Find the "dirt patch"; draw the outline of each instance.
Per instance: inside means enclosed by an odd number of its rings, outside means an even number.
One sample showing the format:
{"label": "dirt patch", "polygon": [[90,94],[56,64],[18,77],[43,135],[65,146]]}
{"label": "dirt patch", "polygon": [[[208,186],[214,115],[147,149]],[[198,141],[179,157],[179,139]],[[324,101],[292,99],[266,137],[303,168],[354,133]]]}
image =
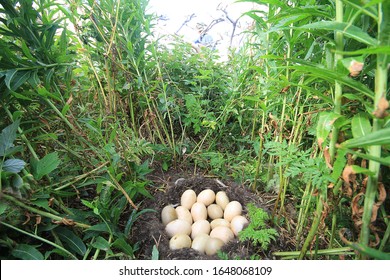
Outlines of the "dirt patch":
{"label": "dirt patch", "polygon": [[[161,222],[160,215],[162,208],[170,204],[179,204],[181,195],[185,190],[190,189],[194,190],[197,194],[204,189],[211,189],[215,192],[221,191],[225,191],[231,201],[235,200],[240,202],[244,206],[243,215],[247,215],[245,205],[251,203],[268,211],[261,197],[250,192],[247,188],[231,182],[227,182],[214,178],[209,178],[201,176],[196,176],[189,178],[175,178],[169,182],[165,182],[165,186],[159,189],[154,194],[154,200],[145,200],[141,209],[153,209],[158,212],[150,212],[142,214],[134,224],[131,238],[133,243],[138,242],[139,246],[138,255],[138,259],[150,259],[152,254],[153,246],[156,245],[159,252],[159,259],[178,259],[182,260],[195,259],[199,260],[204,259],[218,259],[218,255],[210,256],[204,255],[192,249],[169,250],[169,239]],[[229,259],[239,258],[240,259],[250,259],[251,256],[259,253],[259,248],[254,248],[250,242],[240,242],[236,237],[234,240],[226,244],[222,249]]]}

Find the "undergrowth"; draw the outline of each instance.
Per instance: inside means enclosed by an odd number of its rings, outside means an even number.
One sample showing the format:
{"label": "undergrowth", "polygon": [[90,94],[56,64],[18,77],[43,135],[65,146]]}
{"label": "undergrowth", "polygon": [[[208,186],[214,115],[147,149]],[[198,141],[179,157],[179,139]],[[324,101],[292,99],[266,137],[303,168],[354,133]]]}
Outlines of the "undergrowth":
{"label": "undergrowth", "polygon": [[388,188],[390,133],[388,90],[390,1],[333,0],[251,1],[260,7],[244,14],[254,19],[240,48],[230,52],[228,61],[221,61],[217,52],[206,49],[198,53],[179,37],[173,36],[167,45],[152,35],[157,18],[146,13],[147,1],[71,0],[59,3],[55,0],[0,0],[0,170],[1,174],[0,197],[0,253],[2,259],[135,259],[139,244],[129,242],[134,221],[149,209],[142,209],[143,199],[152,199],[156,187],[147,178],[152,171],[179,169],[201,170],[209,175],[232,179],[270,200],[265,203],[271,208],[270,219],[280,236],[263,224],[268,218],[262,210],[248,206],[251,223],[241,237],[257,244],[260,250],[266,250],[272,240],[287,234],[288,246],[272,253],[274,257],[289,259],[384,258],[388,255],[390,234]]}

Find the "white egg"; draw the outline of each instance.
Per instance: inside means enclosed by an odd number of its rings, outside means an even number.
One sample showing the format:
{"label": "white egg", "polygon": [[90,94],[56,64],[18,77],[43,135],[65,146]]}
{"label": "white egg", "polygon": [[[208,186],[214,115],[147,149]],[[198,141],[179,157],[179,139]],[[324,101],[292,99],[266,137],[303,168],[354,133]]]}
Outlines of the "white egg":
{"label": "white egg", "polygon": [[209,234],[210,232],[210,223],[206,220],[198,220],[192,224],[191,238],[193,239],[196,237],[200,234]]}
{"label": "white egg", "polygon": [[161,217],[163,225],[165,226],[170,222],[178,218],[175,208],[172,207],[174,206],[168,205],[163,208],[161,212]]}
{"label": "white egg", "polygon": [[200,234],[195,237],[192,242],[191,248],[204,254],[205,252],[207,242],[210,237],[208,234],[203,234],[205,233],[201,234]]}
{"label": "white egg", "polygon": [[220,192],[217,192],[216,197],[216,204],[218,204],[224,211],[225,209],[227,204],[230,202],[228,197],[226,193],[227,192],[222,191],[218,191]]}
{"label": "white egg", "polygon": [[170,239],[169,243],[169,247],[171,250],[175,250],[183,248],[190,248],[191,246],[191,239],[188,235],[184,234],[176,234]]}
{"label": "white egg", "polygon": [[165,229],[169,237],[172,237],[177,234],[185,234],[190,235],[191,233],[191,224],[184,220],[176,220],[172,221],[166,225]]}
{"label": "white egg", "polygon": [[215,204],[211,204],[207,207],[208,217],[211,219],[215,219],[222,218],[223,214],[223,210],[222,209],[219,205]]}
{"label": "white egg", "polygon": [[186,208],[182,206],[178,206],[176,209],[177,217],[177,219],[184,220],[190,223],[191,225],[193,222],[192,216],[190,212],[187,208]]}
{"label": "white egg", "polygon": [[181,205],[189,210],[191,209],[192,205],[196,202],[197,198],[196,192],[190,189],[185,191],[184,191],[181,197]]}
{"label": "white egg", "polygon": [[230,222],[227,221],[227,220],[220,218],[212,220],[210,224],[211,228],[212,229],[213,229],[218,226],[224,226],[230,228]]}
{"label": "white egg", "polygon": [[194,203],[191,209],[191,214],[194,222],[198,221],[199,220],[206,220],[207,218],[207,211],[206,207],[203,203],[197,202],[195,203]]}
{"label": "white egg", "polygon": [[207,241],[206,243],[205,252],[208,255],[213,255],[217,253],[217,251],[221,249],[224,244],[225,243],[221,240],[217,238],[214,238],[210,237]]}
{"label": "white egg", "polygon": [[230,201],[232,202],[228,203],[225,209],[224,214],[224,219],[225,219],[230,222],[236,216],[241,215],[242,211],[242,204],[237,201]]}
{"label": "white egg", "polygon": [[200,192],[197,197],[197,202],[201,202],[202,203],[206,206],[210,205],[211,204],[215,201],[215,193],[214,191],[210,189],[207,189]]}
{"label": "white egg", "polygon": [[236,237],[238,234],[244,227],[244,226],[248,224],[249,222],[246,218],[240,215],[234,217],[231,222],[231,229]]}
{"label": "white egg", "polygon": [[223,226],[217,226],[219,227],[215,227],[210,233],[210,237],[217,238],[221,240],[225,243],[226,243],[234,239],[234,235],[231,229],[227,227]]}

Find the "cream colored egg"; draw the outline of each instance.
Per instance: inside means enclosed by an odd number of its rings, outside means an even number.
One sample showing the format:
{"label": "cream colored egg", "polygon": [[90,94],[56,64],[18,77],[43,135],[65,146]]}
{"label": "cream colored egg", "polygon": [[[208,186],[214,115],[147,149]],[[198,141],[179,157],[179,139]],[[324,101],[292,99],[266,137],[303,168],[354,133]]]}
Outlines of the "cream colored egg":
{"label": "cream colored egg", "polygon": [[224,226],[230,228],[230,222],[229,222],[226,220],[221,218],[217,218],[219,219],[212,220],[210,224],[211,228],[212,229],[213,229],[218,226]]}
{"label": "cream colored egg", "polygon": [[197,198],[196,192],[190,189],[185,191],[184,191],[181,197],[181,205],[189,210],[191,209],[192,205],[196,202]]}
{"label": "cream colored egg", "polygon": [[176,220],[172,221],[166,225],[165,229],[169,237],[172,237],[177,234],[183,234],[190,235],[191,233],[191,224],[184,220]]}
{"label": "cream colored egg", "polygon": [[191,209],[191,214],[194,222],[198,221],[199,220],[206,220],[207,218],[207,211],[206,207],[203,203],[197,202],[195,203],[194,203]]}
{"label": "cream colored egg", "polygon": [[215,201],[215,196],[216,196],[214,191],[210,189],[207,189],[200,192],[197,197],[197,202],[201,202],[202,203],[206,206],[210,205],[211,204]]}
{"label": "cream colored egg", "polygon": [[191,246],[191,239],[188,235],[184,234],[176,234],[170,239],[169,243],[169,247],[171,250],[175,250],[183,248],[190,248]]}
{"label": "cream colored egg", "polygon": [[161,212],[161,217],[163,225],[165,226],[170,222],[178,218],[176,211],[174,207],[170,205],[168,205],[163,208]]}
{"label": "cream colored egg", "polygon": [[230,227],[233,232],[235,236],[238,236],[238,234],[244,227],[244,226],[248,224],[249,222],[246,218],[240,215],[234,217],[231,222],[231,227]]}
{"label": "cream colored egg", "polygon": [[190,212],[187,208],[182,206],[178,206],[176,209],[177,217],[177,219],[184,220],[192,224],[193,222],[192,216]]}
{"label": "cream colored egg", "polygon": [[216,204],[220,206],[224,211],[227,205],[230,201],[226,193],[227,192],[222,191],[218,191],[216,195]]}
{"label": "cream colored egg", "polygon": [[225,243],[226,243],[234,239],[234,235],[231,229],[227,227],[223,226],[217,226],[219,227],[215,227],[210,233],[210,237],[217,238],[221,240]]}
{"label": "cream colored egg", "polygon": [[198,220],[192,224],[191,238],[193,239],[199,235],[200,234],[209,234],[211,229],[210,224],[207,220]]}
{"label": "cream colored egg", "polygon": [[215,204],[211,204],[207,207],[208,217],[211,219],[215,219],[222,218],[223,214],[223,210],[222,209],[219,205]]}
{"label": "cream colored egg", "polygon": [[208,255],[213,255],[217,253],[217,251],[221,249],[224,244],[225,243],[221,240],[217,238],[213,238],[211,237],[207,240],[206,244],[205,253]]}
{"label": "cream colored egg", "polygon": [[208,234],[202,233],[204,234],[200,234],[195,237],[192,242],[191,248],[199,252],[204,254],[205,252],[207,242],[210,237]]}
{"label": "cream colored egg", "polygon": [[242,211],[242,204],[237,201],[232,201],[227,204],[227,205],[224,212],[224,219],[225,219],[230,222],[236,216],[241,215]]}

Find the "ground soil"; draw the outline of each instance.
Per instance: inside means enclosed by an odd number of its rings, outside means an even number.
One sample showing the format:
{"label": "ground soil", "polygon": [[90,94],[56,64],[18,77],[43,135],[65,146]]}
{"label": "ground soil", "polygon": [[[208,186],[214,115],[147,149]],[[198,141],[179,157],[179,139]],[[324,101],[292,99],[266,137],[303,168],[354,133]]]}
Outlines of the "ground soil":
{"label": "ground soil", "polygon": [[[176,259],[184,260],[193,259],[199,260],[204,259],[220,259],[217,255],[211,256],[207,256],[192,249],[169,250],[169,238],[166,233],[160,217],[161,210],[167,205],[172,204],[179,204],[181,195],[185,190],[190,189],[194,190],[197,194],[204,189],[211,189],[216,192],[222,190],[226,192],[230,200],[235,200],[246,206],[249,202],[270,212],[270,209],[263,197],[250,191],[247,187],[239,185],[231,181],[223,180],[213,177],[209,177],[202,175],[189,175],[174,173],[174,176],[155,176],[153,179],[155,186],[154,199],[150,199],[144,200],[141,209],[153,209],[157,212],[148,212],[141,215],[134,224],[132,229],[131,240],[134,243],[138,242],[139,246],[137,259],[151,259],[153,247],[155,244],[159,253],[159,259],[171,260]],[[264,259],[268,259],[272,258],[272,250],[276,248],[288,247],[283,237],[273,244],[268,252],[261,251],[259,247],[253,246],[251,242],[241,242],[237,238],[226,244],[222,249],[228,259],[250,259],[254,254]],[[244,206],[243,214],[248,214]]]}

